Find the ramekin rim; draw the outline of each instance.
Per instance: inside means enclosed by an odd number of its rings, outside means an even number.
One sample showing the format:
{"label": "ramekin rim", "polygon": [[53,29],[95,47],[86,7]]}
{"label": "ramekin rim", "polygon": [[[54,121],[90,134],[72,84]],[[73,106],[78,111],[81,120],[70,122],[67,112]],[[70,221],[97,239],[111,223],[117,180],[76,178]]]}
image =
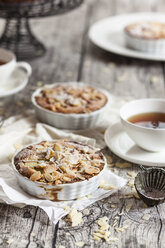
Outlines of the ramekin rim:
{"label": "ramekin rim", "polygon": [[[105,156],[102,152],[104,160],[105,163],[103,169],[99,172],[100,173],[92,177],[88,180],[86,179],[83,181],[76,182],[72,183],[62,184],[57,185],[49,184],[44,182],[40,182],[32,181],[28,178],[24,176],[17,170],[15,165],[14,160],[16,156],[20,151],[24,149],[30,145],[34,145],[39,143],[37,142],[38,143],[34,142],[36,143],[31,143],[23,147],[16,151],[13,157],[12,158],[12,162],[11,160],[12,167],[15,173],[20,176],[27,181],[33,184],[34,183],[35,185],[42,186],[47,186],[45,187],[52,186],[54,188],[64,187],[74,185],[76,185],[74,184],[78,185],[83,183],[84,184],[90,181],[92,181],[96,179],[96,177],[101,176],[104,172],[107,166],[107,161]],[[50,141],[54,141],[56,140],[52,140]],[[79,142],[82,143],[84,142]]]}
{"label": "ramekin rim", "polygon": [[136,35],[131,34],[130,32],[126,30],[127,25],[124,29],[124,34],[125,34],[134,39],[137,39],[139,42],[139,40],[149,42],[156,42],[160,41],[165,42],[165,38],[150,38],[140,37]]}
{"label": "ramekin rim", "polygon": [[[83,82],[67,82],[61,83],[63,82],[57,82],[52,84],[46,85],[37,89],[32,93],[31,100],[33,105],[39,109],[45,112],[50,113],[50,114],[59,116],[64,117],[72,117],[76,118],[83,117],[88,117],[99,113],[106,109],[109,106],[110,102],[110,95],[108,91],[104,89],[101,89],[99,88]],[[54,85],[63,84],[74,84],[72,83],[83,84],[89,86],[90,86],[99,90],[106,95],[107,99],[107,101],[105,105],[99,109],[95,111],[93,111],[89,113],[82,113],[78,114],[74,113],[68,114],[70,113],[63,114],[65,113],[54,112],[50,110],[46,109],[42,107],[36,102],[35,97],[45,86],[50,86],[50,88],[54,86]]]}
{"label": "ramekin rim", "polygon": [[139,102],[143,100],[146,101],[158,101],[162,102],[161,101],[165,103],[165,99],[161,98],[141,98],[143,99],[138,99],[130,101],[126,103],[120,108],[119,115],[121,120],[129,125],[137,129],[143,130],[144,132],[144,130],[148,132],[154,131],[155,132],[164,132],[165,130],[165,128],[158,129],[143,127],[130,122],[126,119],[122,117],[121,113],[123,108],[127,105],[135,102]]}

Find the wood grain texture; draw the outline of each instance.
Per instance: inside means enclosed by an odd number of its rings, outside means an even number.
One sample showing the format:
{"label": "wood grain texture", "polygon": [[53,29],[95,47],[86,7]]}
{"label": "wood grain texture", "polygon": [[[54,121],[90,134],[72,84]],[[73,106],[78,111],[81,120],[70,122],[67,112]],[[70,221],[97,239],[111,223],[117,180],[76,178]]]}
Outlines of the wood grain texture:
{"label": "wood grain texture", "polygon": [[[111,93],[117,96],[131,96],[135,98],[148,97],[164,97],[164,85],[165,67],[164,63],[154,62],[128,58],[103,51],[92,44],[88,39],[87,34],[89,26],[98,20],[113,15],[135,12],[154,11],[165,11],[164,0],[147,0],[142,2],[137,0],[100,0],[86,0],[84,4],[78,9],[64,16],[54,17],[35,20],[32,21],[34,31],[47,46],[48,51],[44,58],[30,61],[33,68],[33,74],[30,80],[28,87],[20,93],[4,100],[4,112],[5,116],[10,116],[14,114],[21,113],[27,109],[32,107],[30,101],[31,94],[37,86],[37,82],[47,83],[78,80],[87,82],[97,86],[105,88]],[[76,242],[84,242],[83,247],[100,248],[163,248],[165,247],[165,221],[164,204],[151,208],[146,208],[143,202],[134,198],[127,199],[119,198],[125,196],[126,192],[130,192],[130,187],[127,187],[108,198],[98,202],[89,207],[89,214],[82,210],[84,223],[78,227],[72,227],[63,219],[55,227],[50,223],[46,214],[41,209],[30,206],[21,209],[3,204],[0,204],[0,247],[21,248],[44,248],[58,248],[61,244],[67,248],[77,248]],[[92,239],[92,235],[98,228],[95,222],[97,219],[104,216],[108,216],[112,236],[118,237],[118,241],[109,245],[102,241],[97,242]],[[128,225],[128,227],[124,232],[118,233],[114,230],[113,224],[116,216],[120,216],[116,226]],[[116,169],[116,173],[126,178],[128,169]],[[111,155],[115,161],[123,161],[106,149],[105,153]],[[133,205],[128,213],[124,210],[128,204]],[[151,218],[148,220],[141,219],[146,214],[150,214]],[[138,172],[138,167],[134,164],[130,170]],[[9,245],[6,241],[12,241]],[[0,22],[0,29],[2,26],[2,22]],[[118,215],[123,211],[123,215]],[[21,107],[19,102],[23,103]],[[115,204],[115,208],[111,207]]]}

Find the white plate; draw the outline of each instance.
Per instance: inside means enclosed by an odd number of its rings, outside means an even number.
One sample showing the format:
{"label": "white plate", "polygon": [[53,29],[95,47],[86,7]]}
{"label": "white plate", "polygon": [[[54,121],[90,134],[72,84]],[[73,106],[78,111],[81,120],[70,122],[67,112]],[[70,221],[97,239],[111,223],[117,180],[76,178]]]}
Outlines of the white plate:
{"label": "white plate", "polygon": [[165,166],[165,152],[149,152],[142,149],[135,144],[124,131],[120,122],[118,122],[111,126],[106,130],[104,138],[106,143],[110,150],[118,156],[125,160],[138,164],[140,164],[150,166]]}
{"label": "white plate", "polygon": [[15,94],[20,91],[27,85],[29,77],[28,74],[28,72],[20,68],[16,68],[9,77],[7,81],[5,83],[4,81],[2,87],[0,84],[0,98],[8,96]]}
{"label": "white plate", "polygon": [[124,27],[129,24],[133,22],[147,20],[154,21],[165,22],[165,17],[164,13],[132,13],[134,14],[121,15],[104,19],[101,20],[95,23],[90,29],[88,34],[91,41],[96,45],[103,49],[117,54],[126,56],[130,57],[134,57],[143,59],[159,61],[165,61],[165,54],[151,54],[138,51],[126,47],[123,32]]}

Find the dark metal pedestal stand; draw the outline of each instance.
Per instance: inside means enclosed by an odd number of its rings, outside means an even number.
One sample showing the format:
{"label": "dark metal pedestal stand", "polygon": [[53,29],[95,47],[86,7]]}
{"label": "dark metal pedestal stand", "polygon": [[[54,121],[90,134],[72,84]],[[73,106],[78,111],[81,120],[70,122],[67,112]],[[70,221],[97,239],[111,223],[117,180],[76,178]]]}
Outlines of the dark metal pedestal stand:
{"label": "dark metal pedestal stand", "polygon": [[51,16],[64,13],[77,7],[84,1],[82,0],[35,0],[31,2],[27,2],[15,3],[5,3],[5,0],[0,0],[0,17],[5,18],[6,22],[3,32],[0,38],[0,47],[6,48],[12,50],[16,54],[19,59],[28,59],[35,58],[41,56],[45,54],[46,50],[45,46],[36,38],[31,30],[31,27],[29,23],[29,18],[35,18],[40,17]]}

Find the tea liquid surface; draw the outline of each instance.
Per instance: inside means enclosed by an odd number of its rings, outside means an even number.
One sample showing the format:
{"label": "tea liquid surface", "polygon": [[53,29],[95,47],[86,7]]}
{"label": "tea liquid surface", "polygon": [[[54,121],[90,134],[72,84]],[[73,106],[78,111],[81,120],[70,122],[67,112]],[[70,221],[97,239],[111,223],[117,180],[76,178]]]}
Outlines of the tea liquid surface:
{"label": "tea liquid surface", "polygon": [[128,118],[128,121],[142,127],[150,128],[159,129],[165,128],[165,113],[154,112],[150,112],[148,113],[144,113],[135,115]]}

